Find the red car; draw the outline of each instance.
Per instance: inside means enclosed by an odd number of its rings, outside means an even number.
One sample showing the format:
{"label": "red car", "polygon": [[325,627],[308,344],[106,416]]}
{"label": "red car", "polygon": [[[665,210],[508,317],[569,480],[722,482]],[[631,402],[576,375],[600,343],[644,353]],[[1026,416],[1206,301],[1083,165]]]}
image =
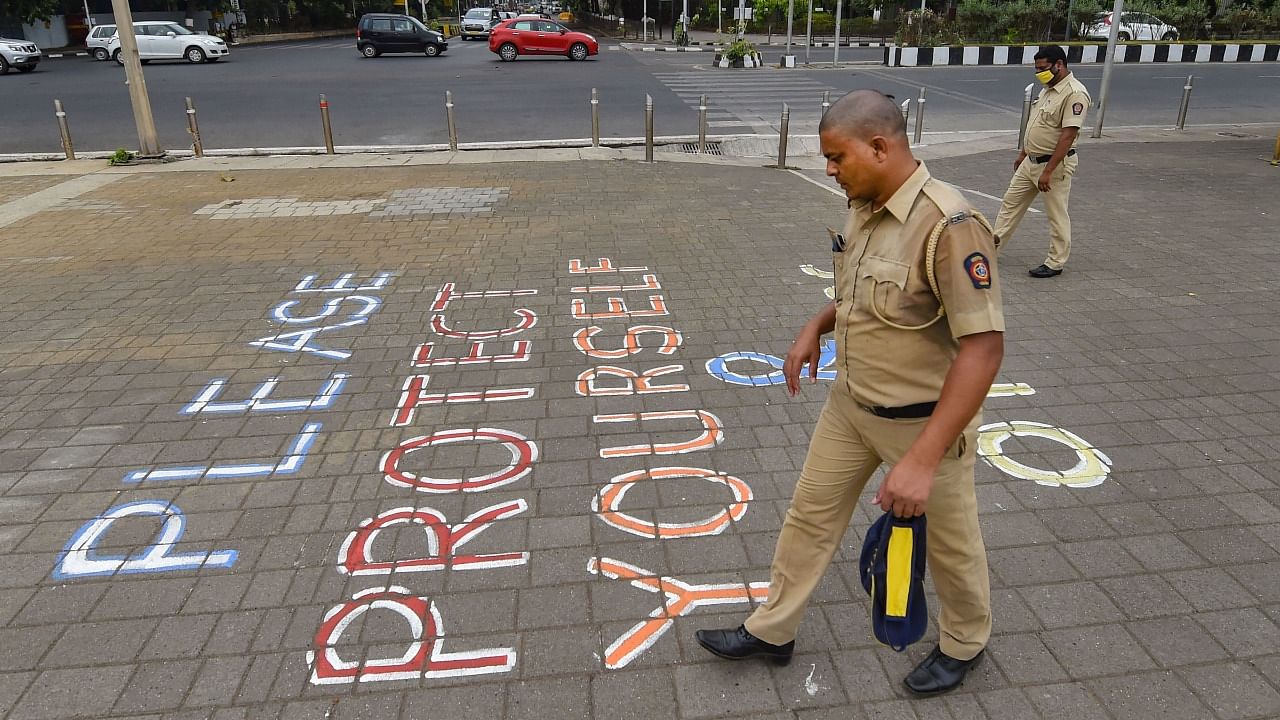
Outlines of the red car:
{"label": "red car", "polygon": [[489,49],[506,62],[515,61],[519,55],[562,55],[574,60],[583,60],[589,56],[598,54],[599,42],[591,35],[571,30],[553,21],[534,18],[520,17],[504,21],[491,30],[489,37]]}

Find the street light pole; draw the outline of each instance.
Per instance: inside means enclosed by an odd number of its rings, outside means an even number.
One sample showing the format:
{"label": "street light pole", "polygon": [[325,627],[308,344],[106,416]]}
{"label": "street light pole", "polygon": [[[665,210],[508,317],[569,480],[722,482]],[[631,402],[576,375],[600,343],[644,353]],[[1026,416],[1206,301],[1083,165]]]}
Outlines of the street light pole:
{"label": "street light pole", "polygon": [[813,0],[807,0],[807,19],[806,34],[805,61],[806,65],[810,63],[810,51],[812,44]]}
{"label": "street light pole", "polygon": [[139,155],[143,158],[155,158],[163,156],[164,152],[160,146],[139,55],[136,37],[133,31],[133,22],[128,0],[112,0],[112,6],[120,44],[119,51],[124,62],[124,67],[139,143]]}
{"label": "street light pole", "polygon": [[1115,0],[1108,41],[1097,115],[1094,129],[1091,134],[1091,138],[1101,138],[1103,124],[1114,62],[1115,48],[1123,11],[1124,0]]}
{"label": "street light pole", "polygon": [[746,27],[745,0],[739,0],[739,7],[738,18],[739,22],[737,35],[737,39],[742,39],[745,35]]}
{"label": "street light pole", "polygon": [[781,67],[794,67],[794,57],[792,53],[793,29],[794,0],[788,0],[787,11],[787,37],[785,53],[782,59]]}

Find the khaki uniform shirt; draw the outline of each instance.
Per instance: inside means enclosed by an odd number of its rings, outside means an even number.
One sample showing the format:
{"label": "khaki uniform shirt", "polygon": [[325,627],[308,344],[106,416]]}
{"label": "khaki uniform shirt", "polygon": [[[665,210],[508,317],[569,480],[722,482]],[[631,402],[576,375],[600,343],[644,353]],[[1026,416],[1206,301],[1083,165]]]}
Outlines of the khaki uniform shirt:
{"label": "khaki uniform shirt", "polygon": [[[858,403],[867,406],[896,407],[939,400],[945,376],[959,348],[958,337],[1004,329],[995,245],[991,233],[971,215],[971,206],[954,188],[932,178],[923,162],[883,207],[873,212],[869,203],[852,206],[842,235],[843,251],[834,253],[836,303],[837,383],[843,383]],[[945,218],[950,219],[938,242],[935,258],[936,278],[945,307],[945,317],[924,330],[897,329],[884,321],[914,327],[934,319],[940,306],[926,278],[926,241],[939,221]]]}
{"label": "khaki uniform shirt", "polygon": [[1024,151],[1032,157],[1053,154],[1064,127],[1083,127],[1087,111],[1091,103],[1091,98],[1086,88],[1071,73],[1052,86],[1043,88],[1032,109],[1024,141]]}

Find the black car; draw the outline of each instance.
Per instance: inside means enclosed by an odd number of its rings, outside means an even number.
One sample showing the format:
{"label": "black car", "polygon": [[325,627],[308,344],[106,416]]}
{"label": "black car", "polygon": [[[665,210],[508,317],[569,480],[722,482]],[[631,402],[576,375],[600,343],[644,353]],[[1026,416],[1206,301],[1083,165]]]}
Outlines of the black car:
{"label": "black car", "polygon": [[370,58],[376,57],[384,53],[393,53],[422,52],[431,58],[448,50],[448,44],[442,34],[428,28],[415,18],[406,14],[364,14],[359,21],[356,35],[358,51],[365,57]]}

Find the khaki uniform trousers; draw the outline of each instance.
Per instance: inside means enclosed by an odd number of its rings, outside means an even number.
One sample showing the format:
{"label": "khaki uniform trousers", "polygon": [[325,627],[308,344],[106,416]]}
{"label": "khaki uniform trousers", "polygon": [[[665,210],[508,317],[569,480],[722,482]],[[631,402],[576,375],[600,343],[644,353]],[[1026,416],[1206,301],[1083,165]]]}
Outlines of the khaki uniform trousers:
{"label": "khaki uniform trousers", "polygon": [[[810,597],[830,563],[868,479],[883,462],[898,463],[924,427],[928,418],[896,420],[878,417],[861,408],[842,386],[833,387],[820,417],[775,550],[768,600],[744,622],[749,633],[770,644],[784,644],[794,639]],[[941,650],[950,657],[968,661],[985,647],[991,632],[990,587],[985,549],[979,528],[974,485],[975,446],[980,417],[975,417],[941,462],[926,508],[927,521],[928,565],[941,606],[938,618]]]}
{"label": "khaki uniform trousers", "polygon": [[[1071,244],[1071,223],[1068,211],[1071,181],[1078,164],[1078,156],[1070,156],[1063,160],[1051,177],[1051,190],[1044,194],[1044,202],[1050,226],[1050,249],[1044,264],[1053,269],[1062,269],[1068,260]],[[1046,165],[1034,163],[1029,156],[1017,167],[1002,201],[993,231],[1003,251],[1035,198],[1040,192],[1037,184]]]}

